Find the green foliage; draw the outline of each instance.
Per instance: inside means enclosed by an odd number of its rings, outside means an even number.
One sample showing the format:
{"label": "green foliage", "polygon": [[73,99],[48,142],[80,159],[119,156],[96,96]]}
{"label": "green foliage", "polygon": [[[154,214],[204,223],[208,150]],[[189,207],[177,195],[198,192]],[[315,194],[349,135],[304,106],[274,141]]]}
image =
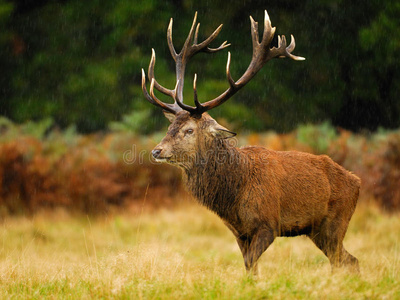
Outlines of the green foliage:
{"label": "green foliage", "polygon": [[18,51],[22,48],[18,48],[20,40],[16,39],[13,39],[12,31],[9,27],[9,23],[14,9],[14,5],[9,2],[4,0],[0,0],[0,115],[2,115],[10,112],[10,101],[9,97],[11,97],[13,90],[11,86],[12,79],[10,75],[11,75],[15,67],[15,62],[11,57],[13,50],[14,45],[14,51]]}
{"label": "green foliage", "polygon": [[38,139],[44,139],[45,135],[51,128],[54,122],[51,118],[44,119],[38,122],[28,121],[23,124],[19,125],[16,124],[10,120],[4,117],[0,117],[0,129],[2,133],[1,138],[0,136],[0,141],[6,141],[14,139],[21,135],[26,135]]}
{"label": "green foliage", "polygon": [[111,122],[109,125],[109,129],[113,131],[117,131],[137,133],[144,132],[143,128],[150,116],[151,112],[150,110],[142,110],[140,111],[132,111],[131,113],[123,115],[121,121],[119,122]]}
{"label": "green foliage", "polygon": [[315,152],[315,153],[320,154],[327,153],[328,148],[337,137],[336,131],[329,122],[325,122],[319,125],[310,125],[312,124],[304,125],[300,125],[296,131],[297,139],[302,143],[311,147]]}
{"label": "green foliage", "polygon": [[[0,3],[0,24],[3,25],[7,22],[10,17],[14,7],[12,3],[7,2],[3,0],[1,0]],[[3,38],[4,35],[4,32],[1,32]]]}
{"label": "green foliage", "polygon": [[359,34],[360,44],[364,50],[368,51],[373,55],[373,59],[376,64],[376,68],[386,68],[392,65],[397,67],[400,63],[400,21],[398,17],[400,13],[400,3],[396,1],[388,1],[383,8],[369,26],[362,29]]}
{"label": "green foliage", "polygon": [[42,139],[46,133],[51,127],[53,125],[53,121],[51,118],[47,118],[37,122],[28,121],[28,122],[22,125],[21,130],[22,134],[28,135],[33,137],[37,139]]}

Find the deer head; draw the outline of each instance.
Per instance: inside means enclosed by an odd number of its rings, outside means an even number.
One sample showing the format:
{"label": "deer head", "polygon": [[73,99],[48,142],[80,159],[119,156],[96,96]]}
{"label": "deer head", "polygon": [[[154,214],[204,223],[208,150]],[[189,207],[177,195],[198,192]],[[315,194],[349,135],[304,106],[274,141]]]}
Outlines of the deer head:
{"label": "deer head", "polygon": [[[270,47],[276,28],[272,26],[267,12],[265,10],[264,29],[261,41],[259,41],[258,24],[250,15],[253,52],[251,62],[242,76],[236,82],[232,77],[230,71],[231,56],[229,51],[226,68],[226,74],[229,87],[219,96],[204,103],[199,103],[196,86],[197,74],[194,75],[193,86],[195,107],[183,103],[183,89],[186,64],[192,56],[200,52],[213,53],[224,49],[230,45],[225,41],[217,48],[210,48],[209,44],[217,37],[222,28],[222,23],[204,42],[198,43],[199,24],[196,25],[197,15],[196,11],[189,34],[179,54],[175,50],[172,40],[172,27],[173,21],[171,17],[167,32],[167,39],[170,52],[176,64],[176,84],[174,89],[168,89],[159,84],[154,76],[154,69],[156,58],[154,49],[152,49],[152,55],[148,70],[148,78],[150,82],[150,89],[148,93],[146,86],[146,76],[142,68],[142,90],[147,100],[154,105],[162,108],[166,116],[171,122],[166,137],[152,150],[152,155],[157,159],[184,167],[193,162],[196,154],[202,151],[206,151],[213,142],[233,137],[235,134],[217,123],[207,112],[225,102],[250,81],[266,62],[274,58],[282,58],[286,57],[296,60],[304,60],[304,58],[291,54],[295,47],[295,40],[291,35],[291,42],[288,47],[285,36],[278,36],[278,47]],[[158,99],[154,93],[154,88],[160,92],[174,99],[174,104],[165,103]]]}
{"label": "deer head", "polygon": [[188,112],[183,110],[173,114],[169,112],[164,112],[165,116],[171,121],[167,134],[160,143],[156,146],[152,152],[153,157],[159,161],[167,162],[181,167],[185,169],[190,169],[194,163],[202,159],[206,159],[206,154],[211,154],[209,150],[213,148],[214,141],[222,141],[237,135],[220,125],[206,112],[201,115],[194,117]]}

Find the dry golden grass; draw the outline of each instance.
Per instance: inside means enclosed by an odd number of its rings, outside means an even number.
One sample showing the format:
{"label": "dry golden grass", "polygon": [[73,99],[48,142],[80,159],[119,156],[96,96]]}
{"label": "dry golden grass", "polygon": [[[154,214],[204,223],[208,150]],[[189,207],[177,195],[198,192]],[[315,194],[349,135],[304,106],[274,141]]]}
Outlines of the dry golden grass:
{"label": "dry golden grass", "polygon": [[0,297],[15,299],[78,299],[107,298],[130,299],[346,299],[400,299],[400,215],[386,215],[374,206],[363,204],[358,207],[350,225],[345,241],[346,249],[360,259],[361,276],[338,272],[332,275],[327,259],[306,237],[278,238],[262,257],[259,265],[260,273],[258,280],[246,277],[240,252],[232,235],[215,215],[196,204],[187,204],[172,210],[162,210],[134,215],[127,213],[94,218],[72,216],[62,211],[42,213],[32,218],[20,217],[10,217],[2,220],[0,256]]}

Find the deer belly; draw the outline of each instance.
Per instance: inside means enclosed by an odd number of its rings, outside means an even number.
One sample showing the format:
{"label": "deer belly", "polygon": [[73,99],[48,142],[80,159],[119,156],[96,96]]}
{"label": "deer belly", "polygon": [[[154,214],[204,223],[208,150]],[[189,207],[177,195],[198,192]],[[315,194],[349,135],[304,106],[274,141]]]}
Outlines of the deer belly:
{"label": "deer belly", "polygon": [[311,232],[313,228],[317,227],[326,216],[328,212],[328,205],[330,197],[330,191],[329,184],[323,183],[323,178],[320,183],[312,186],[306,186],[302,188],[292,190],[291,193],[286,193],[279,201],[279,231],[281,235],[288,236],[307,234]]}

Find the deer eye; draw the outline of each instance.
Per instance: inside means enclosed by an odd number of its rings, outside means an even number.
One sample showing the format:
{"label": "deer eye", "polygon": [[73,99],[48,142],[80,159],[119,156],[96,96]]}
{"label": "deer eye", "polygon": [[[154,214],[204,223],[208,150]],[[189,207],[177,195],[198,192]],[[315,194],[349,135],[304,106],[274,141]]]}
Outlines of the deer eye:
{"label": "deer eye", "polygon": [[185,134],[189,134],[187,135],[193,134],[194,130],[192,129],[187,129],[185,132]]}

